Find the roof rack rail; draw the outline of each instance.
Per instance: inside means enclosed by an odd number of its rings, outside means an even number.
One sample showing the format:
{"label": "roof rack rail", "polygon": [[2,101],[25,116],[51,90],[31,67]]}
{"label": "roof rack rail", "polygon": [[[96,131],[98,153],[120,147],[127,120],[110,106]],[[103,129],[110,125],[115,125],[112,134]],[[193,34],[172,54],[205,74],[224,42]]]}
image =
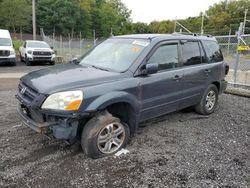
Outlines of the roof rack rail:
{"label": "roof rack rail", "polygon": [[174,32],[173,34],[187,35],[194,36],[201,36],[212,37],[212,35],[208,34],[195,33],[181,32]]}

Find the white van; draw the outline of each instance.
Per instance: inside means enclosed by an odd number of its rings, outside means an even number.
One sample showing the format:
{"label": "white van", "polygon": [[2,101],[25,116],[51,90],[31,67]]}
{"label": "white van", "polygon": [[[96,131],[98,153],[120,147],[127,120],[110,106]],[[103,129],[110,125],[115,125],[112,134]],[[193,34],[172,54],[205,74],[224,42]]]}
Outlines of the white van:
{"label": "white van", "polygon": [[12,40],[9,31],[7,30],[0,29],[0,64],[5,64],[7,63],[14,66],[15,64],[16,66],[16,56],[15,51],[13,47]]}

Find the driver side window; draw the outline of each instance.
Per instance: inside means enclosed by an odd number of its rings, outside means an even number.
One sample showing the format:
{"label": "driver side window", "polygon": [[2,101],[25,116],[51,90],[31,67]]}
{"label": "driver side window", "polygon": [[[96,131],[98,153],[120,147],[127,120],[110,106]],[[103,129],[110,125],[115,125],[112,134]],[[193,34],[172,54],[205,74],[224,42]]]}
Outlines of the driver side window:
{"label": "driver side window", "polygon": [[177,43],[175,44],[170,44],[164,45],[159,47],[150,58],[148,62],[146,63],[151,64],[158,64],[159,66],[159,71],[170,69],[174,68],[179,67],[178,54],[178,45]]}

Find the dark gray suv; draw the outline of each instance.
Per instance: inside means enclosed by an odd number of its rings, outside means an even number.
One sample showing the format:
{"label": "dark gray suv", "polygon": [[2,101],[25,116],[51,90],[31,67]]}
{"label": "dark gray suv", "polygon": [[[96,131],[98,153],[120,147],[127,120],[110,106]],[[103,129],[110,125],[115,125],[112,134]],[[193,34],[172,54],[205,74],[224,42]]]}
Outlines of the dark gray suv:
{"label": "dark gray suv", "polygon": [[81,146],[88,157],[97,158],[113,154],[123,147],[128,141],[131,135],[135,133],[140,122],[171,112],[192,106],[198,113],[208,115],[215,111],[218,100],[218,95],[224,91],[227,85],[225,78],[229,67],[223,62],[223,57],[215,38],[208,36],[202,36],[178,34],[163,35],[157,34],[146,34],[142,35],[132,35],[112,37],[94,48],[80,59],[78,63],[61,65],[32,72],[21,78],[16,97],[20,104],[17,110],[22,120],[27,126],[40,133],[52,136],[57,139],[72,140],[76,138],[81,138]]}

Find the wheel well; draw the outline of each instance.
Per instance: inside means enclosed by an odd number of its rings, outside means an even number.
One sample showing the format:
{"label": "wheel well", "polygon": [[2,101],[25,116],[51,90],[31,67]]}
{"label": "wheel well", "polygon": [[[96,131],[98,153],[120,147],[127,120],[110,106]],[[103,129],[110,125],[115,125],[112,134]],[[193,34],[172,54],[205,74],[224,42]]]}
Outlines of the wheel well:
{"label": "wheel well", "polygon": [[216,86],[218,90],[219,92],[220,90],[220,83],[218,82],[213,82],[212,84]]}
{"label": "wheel well", "polygon": [[123,102],[119,103],[116,103],[111,105],[107,107],[107,110],[114,116],[120,118],[122,122],[124,122],[128,125],[130,129],[130,133],[133,134],[135,133],[137,128],[136,113],[132,106],[129,103]]}

